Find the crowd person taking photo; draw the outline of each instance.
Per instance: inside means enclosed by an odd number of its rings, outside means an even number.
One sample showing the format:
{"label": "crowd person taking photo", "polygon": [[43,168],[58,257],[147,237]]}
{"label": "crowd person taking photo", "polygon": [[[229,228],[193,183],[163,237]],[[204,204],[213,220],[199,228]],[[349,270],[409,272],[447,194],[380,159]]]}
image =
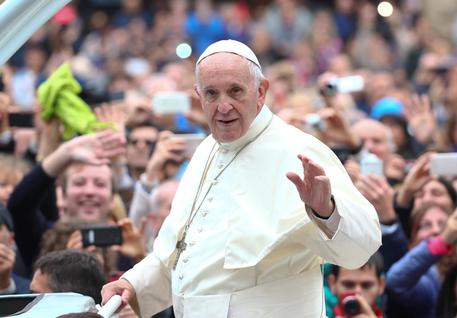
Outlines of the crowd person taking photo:
{"label": "crowd person taking photo", "polygon": [[329,148],[316,139],[285,123],[272,113],[264,103],[269,84],[262,74],[260,62],[248,46],[233,40],[222,40],[211,45],[203,52],[196,64],[196,90],[212,134],[204,140],[193,156],[178,188],[170,214],[163,224],[151,254],[116,281],[105,285],[102,291],[103,303],[116,294],[121,295],[124,304],[131,303],[144,318],[173,305],[175,317],[253,317],[268,313],[270,317],[325,317],[322,276],[320,266],[323,260],[348,268],[360,268],[380,246],[381,236],[378,219],[374,208],[356,189],[339,160]]}

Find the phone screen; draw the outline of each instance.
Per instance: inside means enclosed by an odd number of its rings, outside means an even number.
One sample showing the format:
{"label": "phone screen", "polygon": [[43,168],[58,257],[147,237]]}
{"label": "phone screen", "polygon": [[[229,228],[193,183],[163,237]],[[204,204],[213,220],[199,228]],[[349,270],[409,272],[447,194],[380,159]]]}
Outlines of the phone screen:
{"label": "phone screen", "polygon": [[12,112],[8,114],[9,127],[33,128],[34,126],[34,113],[28,112]]}
{"label": "phone screen", "polygon": [[185,113],[190,111],[191,105],[191,100],[189,95],[185,93],[181,92],[164,92],[162,93],[158,93],[153,96],[152,103],[152,107],[154,112],[158,114],[168,114]]}
{"label": "phone screen", "polygon": [[83,241],[83,246],[88,246],[92,245],[101,247],[114,245],[118,245],[122,244],[122,234],[120,226],[106,225],[95,225],[93,226],[86,226],[81,228],[81,232]]}

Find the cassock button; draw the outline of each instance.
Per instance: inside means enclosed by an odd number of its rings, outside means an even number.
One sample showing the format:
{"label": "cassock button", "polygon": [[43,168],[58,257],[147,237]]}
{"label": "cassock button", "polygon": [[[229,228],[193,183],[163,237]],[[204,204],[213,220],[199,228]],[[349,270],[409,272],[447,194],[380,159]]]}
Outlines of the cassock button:
{"label": "cassock button", "polygon": [[222,153],[224,154],[228,153],[228,150],[226,149],[222,149]]}
{"label": "cassock button", "polygon": [[217,167],[219,169],[221,169],[225,166],[223,164],[219,164]]}
{"label": "cassock button", "polygon": [[198,233],[201,233],[203,230],[200,226],[197,230]]}
{"label": "cassock button", "polygon": [[189,246],[194,246],[195,245],[195,241],[191,241],[190,243],[189,241]]}
{"label": "cassock button", "polygon": [[180,274],[178,278],[181,280],[185,277],[184,276],[183,274]]}
{"label": "cassock button", "polygon": [[210,197],[206,200],[208,200],[208,202],[212,202],[213,198],[214,197]]}
{"label": "cassock button", "polygon": [[203,217],[206,217],[208,213],[207,211],[204,211],[201,213]]}
{"label": "cassock button", "polygon": [[187,263],[189,259],[188,258],[184,258],[183,261],[185,263]]}

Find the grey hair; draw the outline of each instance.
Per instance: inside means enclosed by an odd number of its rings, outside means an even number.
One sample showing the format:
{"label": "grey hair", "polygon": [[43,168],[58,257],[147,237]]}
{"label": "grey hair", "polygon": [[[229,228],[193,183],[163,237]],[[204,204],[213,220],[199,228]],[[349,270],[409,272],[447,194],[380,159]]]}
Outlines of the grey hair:
{"label": "grey hair", "polygon": [[[249,71],[254,80],[254,84],[256,88],[257,89],[260,85],[261,81],[265,79],[265,77],[260,67],[256,64],[250,60],[242,56],[240,56],[248,62],[248,65]],[[199,88],[200,90],[199,73],[200,63],[196,65],[195,72],[195,76],[198,90]]]}

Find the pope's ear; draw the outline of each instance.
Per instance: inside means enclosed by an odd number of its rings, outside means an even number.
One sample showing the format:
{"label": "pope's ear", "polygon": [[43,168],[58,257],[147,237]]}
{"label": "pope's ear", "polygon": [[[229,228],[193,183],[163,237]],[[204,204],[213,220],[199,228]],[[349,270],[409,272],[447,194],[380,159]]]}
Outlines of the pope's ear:
{"label": "pope's ear", "polygon": [[258,99],[260,107],[265,103],[266,96],[269,86],[269,81],[266,79],[262,79],[259,86],[258,91]]}

